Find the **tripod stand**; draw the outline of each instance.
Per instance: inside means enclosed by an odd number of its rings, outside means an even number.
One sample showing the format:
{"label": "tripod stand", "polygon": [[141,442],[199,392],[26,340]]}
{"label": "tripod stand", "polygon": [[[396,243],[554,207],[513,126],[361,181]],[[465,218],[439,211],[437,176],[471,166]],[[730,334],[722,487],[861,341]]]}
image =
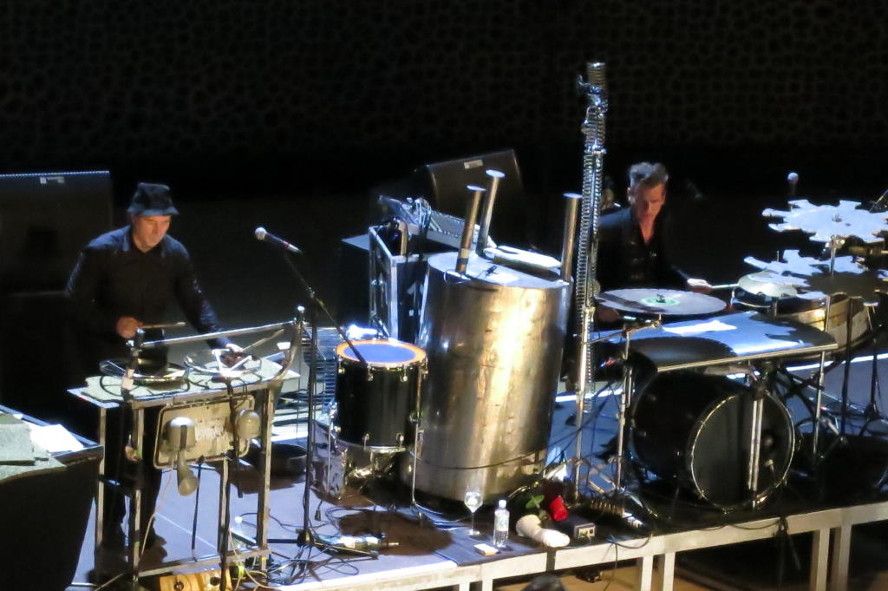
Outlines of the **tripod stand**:
{"label": "tripod stand", "polygon": [[[314,451],[315,393],[317,385],[317,370],[316,355],[318,343],[317,313],[319,309],[335,328],[340,337],[346,342],[351,350],[362,365],[367,367],[366,360],[331,315],[327,307],[285,251],[283,255],[284,260],[309,300],[309,322],[312,328],[308,363],[309,371],[307,390],[308,415],[307,419],[308,423],[306,449],[306,469],[302,502],[303,516],[302,526],[296,539],[272,539],[268,542],[281,543],[295,543],[303,547],[316,546],[326,547],[328,545],[317,542],[311,528],[310,505],[310,495],[313,484],[313,471],[309,465]],[[302,347],[302,336],[304,329],[304,316],[299,321],[299,336],[298,347]]]}

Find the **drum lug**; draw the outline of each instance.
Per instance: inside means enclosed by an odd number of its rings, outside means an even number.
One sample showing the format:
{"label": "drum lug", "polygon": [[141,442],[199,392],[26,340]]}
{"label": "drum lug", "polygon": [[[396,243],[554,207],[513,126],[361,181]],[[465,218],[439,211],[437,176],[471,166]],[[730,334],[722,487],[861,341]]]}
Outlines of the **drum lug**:
{"label": "drum lug", "polygon": [[374,380],[374,376],[372,370],[370,370],[368,369],[366,376],[366,380],[369,382]]}
{"label": "drum lug", "polygon": [[370,439],[370,435],[369,433],[365,433],[362,439],[362,444],[365,449],[368,445],[369,439]]}
{"label": "drum lug", "polygon": [[344,367],[340,365],[337,369],[337,373],[341,375],[344,375],[345,373],[345,369]]}
{"label": "drum lug", "polygon": [[402,382],[406,382],[408,381],[408,377],[407,373],[402,370],[401,373],[400,381]]}
{"label": "drum lug", "polygon": [[398,432],[396,439],[397,443],[399,447],[403,447],[404,441],[405,439],[403,434],[399,433]]}

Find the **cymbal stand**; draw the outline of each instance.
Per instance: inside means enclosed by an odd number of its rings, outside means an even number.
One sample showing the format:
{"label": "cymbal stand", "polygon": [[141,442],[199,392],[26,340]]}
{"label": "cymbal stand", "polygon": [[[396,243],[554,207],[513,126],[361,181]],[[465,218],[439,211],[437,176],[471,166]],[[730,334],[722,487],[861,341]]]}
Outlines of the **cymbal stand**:
{"label": "cymbal stand", "polygon": [[764,400],[767,394],[767,383],[764,375],[768,370],[762,371],[762,375],[756,376],[755,372],[750,366],[747,375],[753,381],[752,388],[753,392],[752,419],[750,430],[750,449],[748,461],[747,488],[751,496],[751,508],[755,509],[760,501],[756,495],[758,488],[759,469],[761,464],[761,455],[763,420]]}
{"label": "cymbal stand", "polygon": [[[870,396],[868,404],[864,412],[865,423],[862,432],[866,431],[870,423],[874,421],[885,421],[885,417],[881,414],[876,402],[880,387],[878,372],[878,339],[881,333],[886,330],[886,323],[877,323],[874,311],[872,307],[867,307],[867,319],[870,330],[872,334],[871,343],[872,350],[871,361],[871,369]],[[885,301],[888,297],[883,295],[881,304],[884,305]]]}
{"label": "cymbal stand", "polygon": [[642,330],[659,327],[662,323],[662,316],[657,316],[655,320],[634,326],[627,326],[621,331],[624,342],[622,353],[623,369],[623,381],[622,390],[619,396],[618,413],[617,447],[615,459],[616,464],[615,468],[614,487],[616,491],[620,491],[624,488],[622,484],[622,473],[625,456],[625,434],[629,405],[629,398],[634,387],[634,371],[632,366],[629,362],[630,346],[632,335]]}
{"label": "cymbal stand", "polygon": [[[816,461],[818,454],[820,426],[822,411],[822,403],[825,380],[826,351],[820,353],[818,376],[818,381],[815,399],[815,413],[813,425],[812,442],[812,458]],[[832,236],[829,243],[830,257],[830,274],[834,273],[835,261],[837,250],[844,240],[837,236]],[[824,332],[828,332],[832,298],[832,294],[826,294],[826,300],[824,313],[823,328]]]}

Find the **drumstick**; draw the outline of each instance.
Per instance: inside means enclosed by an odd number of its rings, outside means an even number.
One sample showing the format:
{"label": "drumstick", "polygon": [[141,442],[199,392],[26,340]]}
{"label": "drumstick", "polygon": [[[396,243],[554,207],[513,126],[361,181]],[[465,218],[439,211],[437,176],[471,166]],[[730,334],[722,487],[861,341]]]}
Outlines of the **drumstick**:
{"label": "drumstick", "polygon": [[142,330],[165,329],[177,328],[187,326],[187,322],[181,321],[176,322],[166,323],[146,324],[141,326]]}

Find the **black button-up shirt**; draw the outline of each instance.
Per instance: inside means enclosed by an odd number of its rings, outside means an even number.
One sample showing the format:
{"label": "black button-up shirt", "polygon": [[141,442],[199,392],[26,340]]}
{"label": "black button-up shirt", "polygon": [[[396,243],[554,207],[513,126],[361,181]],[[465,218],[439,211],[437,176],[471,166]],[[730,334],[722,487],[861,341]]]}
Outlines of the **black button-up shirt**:
{"label": "black button-up shirt", "polygon": [[189,253],[181,243],[167,235],[158,246],[146,252],[141,251],[132,243],[131,228],[127,226],[104,234],[90,242],[82,252],[68,282],[66,290],[79,333],[85,339],[86,355],[92,364],[104,358],[119,357],[126,354],[125,342],[116,332],[116,323],[120,317],[131,316],[146,324],[155,324],[168,321],[167,310],[169,302],[175,301],[191,325],[200,332],[218,331],[218,318],[205,297],[195,277]]}
{"label": "black button-up shirt", "polygon": [[686,289],[686,275],[671,263],[667,248],[668,239],[667,228],[662,212],[656,219],[652,238],[649,243],[645,243],[638,223],[631,208],[627,208],[602,216],[599,228],[599,239],[596,275],[603,291],[638,287]]}

